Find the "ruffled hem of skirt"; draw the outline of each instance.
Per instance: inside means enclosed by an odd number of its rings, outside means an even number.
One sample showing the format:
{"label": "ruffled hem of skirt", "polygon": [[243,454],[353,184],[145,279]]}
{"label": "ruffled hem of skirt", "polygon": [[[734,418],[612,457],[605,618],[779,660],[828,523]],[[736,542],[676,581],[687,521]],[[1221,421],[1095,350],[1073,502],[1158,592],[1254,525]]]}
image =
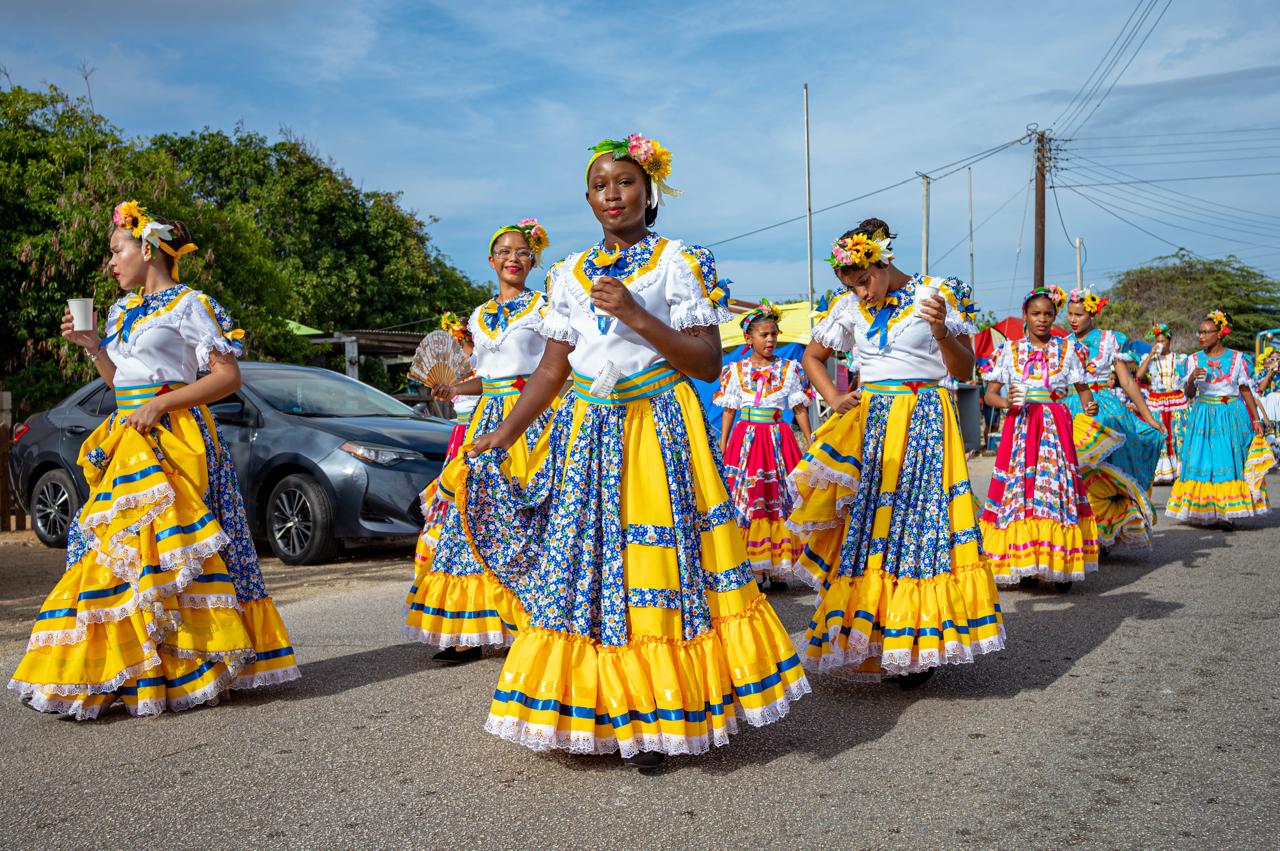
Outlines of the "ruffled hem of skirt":
{"label": "ruffled hem of skirt", "polygon": [[[1087,526],[1079,524],[1067,525],[1051,519],[1034,517],[1019,519],[1002,528],[984,519],[980,521],[983,545],[983,556],[997,585],[1015,585],[1023,578],[1036,577],[1047,581],[1064,582],[1082,581],[1087,574],[1098,570],[1098,545],[1093,519],[1087,519]],[[1087,537],[1086,528],[1093,534]]]}
{"label": "ruffled hem of skirt", "polygon": [[[692,756],[726,744],[737,730],[739,715],[754,727],[770,724],[786,716],[792,703],[811,691],[798,656],[777,616],[763,597],[757,597],[743,611],[713,620],[712,631],[688,641],[660,636],[634,636],[626,646],[603,646],[589,637],[535,627],[523,630],[512,648],[499,681],[485,729],[503,739],[537,750],[557,749],[582,754],[620,753],[624,758],[645,751]],[[538,694],[526,694],[518,688],[526,683],[543,685]],[[746,672],[742,682],[733,682],[729,672]]]}

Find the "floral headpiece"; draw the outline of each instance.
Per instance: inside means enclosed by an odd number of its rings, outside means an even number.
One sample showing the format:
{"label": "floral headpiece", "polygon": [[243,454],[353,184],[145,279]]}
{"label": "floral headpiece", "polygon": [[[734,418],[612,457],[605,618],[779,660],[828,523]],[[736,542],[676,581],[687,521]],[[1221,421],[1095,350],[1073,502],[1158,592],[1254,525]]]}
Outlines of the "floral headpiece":
{"label": "floral headpiece", "polygon": [[1104,297],[1100,297],[1087,288],[1083,289],[1076,288],[1070,291],[1070,302],[1073,303],[1081,304],[1086,312],[1093,315],[1098,315],[1101,311],[1109,302],[1109,298]]}
{"label": "floral headpiece", "polygon": [[466,323],[462,322],[457,315],[451,312],[445,312],[442,316],[440,322],[440,329],[450,333],[453,338],[460,343],[464,342],[469,344],[473,343],[472,335]]}
{"label": "floral headpiece", "polygon": [[649,206],[654,209],[661,204],[663,196],[677,197],[682,193],[665,183],[671,172],[672,153],[656,140],[633,133],[623,141],[607,139],[587,149],[593,152],[587,164],[587,174],[596,159],[606,154],[611,154],[614,160],[630,159],[638,164],[648,177],[651,189]]}
{"label": "floral headpiece", "polygon": [[119,203],[113,210],[112,217],[113,224],[118,228],[131,230],[133,237],[162,250],[174,260],[170,272],[173,282],[179,282],[179,257],[197,250],[197,246],[190,242],[177,249],[172,248],[168,243],[173,237],[173,227],[156,221],[135,199]]}
{"label": "floral headpiece", "polygon": [[1220,337],[1226,338],[1231,333],[1228,316],[1220,309],[1211,312],[1205,317],[1219,327]]}
{"label": "floral headpiece", "polygon": [[1265,346],[1259,355],[1258,362],[1260,364],[1264,364],[1272,356],[1277,354],[1277,350],[1270,346]]}
{"label": "floral headpiece", "polygon": [[492,252],[494,243],[504,234],[513,232],[522,234],[525,238],[534,254],[535,266],[540,260],[541,254],[550,244],[548,232],[535,218],[526,218],[513,225],[504,226],[495,231],[490,240],[489,251]]}
{"label": "floral headpiece", "polygon": [[1044,296],[1050,299],[1058,310],[1066,303],[1068,297],[1066,292],[1058,285],[1050,284],[1047,285],[1035,287],[1024,296],[1022,303],[1024,307],[1032,299],[1039,296]]}
{"label": "floral headpiece", "polygon": [[776,323],[781,321],[781,312],[778,307],[768,300],[762,298],[759,305],[744,315],[740,320],[740,324],[745,336],[752,322],[762,319],[773,319]]}
{"label": "floral headpiece", "polygon": [[1155,323],[1152,328],[1147,334],[1147,338],[1153,340],[1158,336],[1162,335],[1168,338],[1172,337],[1169,326],[1164,323]]}
{"label": "floral headpiece", "polygon": [[833,269],[848,267],[867,268],[874,264],[888,261],[895,258],[890,249],[890,238],[882,228],[869,235],[858,233],[837,239],[832,245],[832,254],[827,259]]}

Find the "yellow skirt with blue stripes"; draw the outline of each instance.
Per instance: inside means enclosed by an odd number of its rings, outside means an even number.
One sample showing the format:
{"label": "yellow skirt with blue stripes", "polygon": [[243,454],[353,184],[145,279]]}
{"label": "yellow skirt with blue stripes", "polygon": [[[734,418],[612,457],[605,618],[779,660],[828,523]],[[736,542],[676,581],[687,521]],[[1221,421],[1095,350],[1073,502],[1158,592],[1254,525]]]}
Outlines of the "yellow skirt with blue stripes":
{"label": "yellow skirt with blue stripes", "polygon": [[825,422],[788,481],[798,502],[787,522],[806,542],[796,575],[819,591],[819,601],[805,637],[804,662],[811,669],[860,680],[912,673],[947,664],[972,662],[975,656],[1004,648],[1004,629],[996,585],[982,554],[975,507],[951,396],[934,382],[865,384],[860,407]]}
{"label": "yellow skirt with blue stripes", "polygon": [[[147,436],[118,421],[134,405],[123,387],[119,410],[86,439],[78,459],[91,489],[68,544],[68,568],[41,607],[24,656],[8,685],[37,710],[94,718],[118,699],[131,714],[152,715],[214,701],[229,688],[247,688],[294,679],[299,675],[288,633],[273,603],[265,592],[243,521],[242,502],[233,538],[218,519],[219,508],[205,503],[220,462],[228,465],[207,407],[172,412]],[[248,545],[252,576],[240,585],[222,555],[239,560]]]}
{"label": "yellow skirt with blue stripes", "polygon": [[[518,599],[474,559],[464,537],[451,489],[439,478],[428,485],[421,498],[426,519],[415,548],[415,577],[406,597],[404,638],[437,647],[501,647],[510,645],[525,616]],[[473,413],[462,445],[466,447],[477,437],[497,429],[517,403],[519,390],[513,379],[485,382],[485,394]],[[542,435],[554,412],[549,411],[532,424],[525,437],[512,448],[513,467],[518,473],[526,469],[530,446]]]}
{"label": "yellow skirt with blue stripes", "polygon": [[453,462],[443,479],[458,478],[458,499],[472,549],[519,597],[529,617],[509,652],[493,696],[486,730],[536,750],[556,748],[586,754],[657,752],[693,755],[727,743],[740,718],[758,726],[785,716],[791,702],[810,690],[790,637],[757,587],[712,448],[698,395],[684,377],[663,364],[619,382],[608,397],[591,396],[589,377],[575,376],[575,392],[535,448],[528,470],[519,475],[503,451]]}

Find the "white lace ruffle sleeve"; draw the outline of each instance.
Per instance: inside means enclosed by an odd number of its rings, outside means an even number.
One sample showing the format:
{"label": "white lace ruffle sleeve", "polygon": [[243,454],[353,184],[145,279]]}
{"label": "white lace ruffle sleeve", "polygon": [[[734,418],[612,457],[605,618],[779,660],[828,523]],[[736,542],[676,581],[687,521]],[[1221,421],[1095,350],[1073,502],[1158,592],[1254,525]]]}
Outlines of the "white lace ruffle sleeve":
{"label": "white lace ruffle sleeve", "polygon": [[679,330],[695,327],[713,327],[732,319],[732,313],[712,300],[712,291],[719,285],[714,257],[710,250],[696,245],[682,244],[676,256],[672,258],[674,273],[667,278],[667,301],[670,308],[670,326]]}

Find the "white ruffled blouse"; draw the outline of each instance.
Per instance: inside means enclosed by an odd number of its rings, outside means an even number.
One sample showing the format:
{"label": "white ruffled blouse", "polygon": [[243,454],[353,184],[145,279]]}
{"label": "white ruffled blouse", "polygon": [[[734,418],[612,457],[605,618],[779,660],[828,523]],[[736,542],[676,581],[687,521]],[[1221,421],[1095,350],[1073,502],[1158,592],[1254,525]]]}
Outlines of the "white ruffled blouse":
{"label": "white ruffled blouse", "polygon": [[121,298],[108,310],[105,349],[116,369],[114,382],[118,388],[166,383],[194,383],[200,371],[209,369],[209,353],[216,351],[242,357],[243,346],[229,314],[215,301],[203,293],[180,284],[176,284],[152,295],[131,295]]}
{"label": "white ruffled blouse", "polygon": [[750,362],[748,357],[723,367],[719,388],[713,397],[713,403],[725,409],[739,410],[745,407],[765,408],[787,410],[806,405],[809,400],[800,364],[793,360],[776,358],[766,367],[757,367]]}
{"label": "white ruffled blouse", "polygon": [[1001,346],[991,366],[984,370],[983,375],[988,381],[996,381],[1006,384],[1018,383],[1054,391],[1065,391],[1076,384],[1088,383],[1089,379],[1085,366],[1088,352],[1070,340],[1053,337],[1043,350],[1034,347],[1025,339],[1014,342],[1007,342]]}
{"label": "white ruffled blouse", "polygon": [[526,290],[504,304],[493,298],[476,308],[469,319],[469,327],[475,346],[476,375],[483,379],[496,380],[530,375],[541,360],[545,347],[545,341],[540,331],[547,305],[546,297],[540,292]]}
{"label": "white ruffled blouse", "polygon": [[[917,275],[901,288],[888,296],[880,308],[869,307],[849,291],[837,296],[828,314],[813,330],[813,338],[829,348],[841,352],[857,351],[861,365],[862,383],[919,379],[941,381],[947,374],[938,341],[934,339],[929,324],[915,314],[915,292],[918,285],[935,286],[946,303],[945,326],[956,336],[976,333],[975,310],[968,285],[955,278],[944,279]],[[881,320],[881,314],[887,310],[889,315]]]}
{"label": "white ruffled blouse", "polygon": [[1186,357],[1181,378],[1184,386],[1196,368],[1206,368],[1206,378],[1195,382],[1196,394],[1211,397],[1224,397],[1238,395],[1240,387],[1254,387],[1247,359],[1238,351],[1227,349],[1218,357],[1210,357],[1202,351]]}
{"label": "white ruffled blouse", "polygon": [[612,364],[623,378],[641,372],[665,359],[634,330],[617,320],[594,312],[589,293],[595,279],[609,274],[623,282],[640,305],[659,320],[676,329],[717,325],[732,318],[730,312],[711,298],[718,285],[713,255],[707,249],[660,237],[653,233],[613,258],[601,243],[584,252],[573,254],[553,266],[548,274],[549,305],[540,331],[546,338],[567,343],[575,347],[569,358],[573,370],[592,379],[604,372],[605,364]]}

